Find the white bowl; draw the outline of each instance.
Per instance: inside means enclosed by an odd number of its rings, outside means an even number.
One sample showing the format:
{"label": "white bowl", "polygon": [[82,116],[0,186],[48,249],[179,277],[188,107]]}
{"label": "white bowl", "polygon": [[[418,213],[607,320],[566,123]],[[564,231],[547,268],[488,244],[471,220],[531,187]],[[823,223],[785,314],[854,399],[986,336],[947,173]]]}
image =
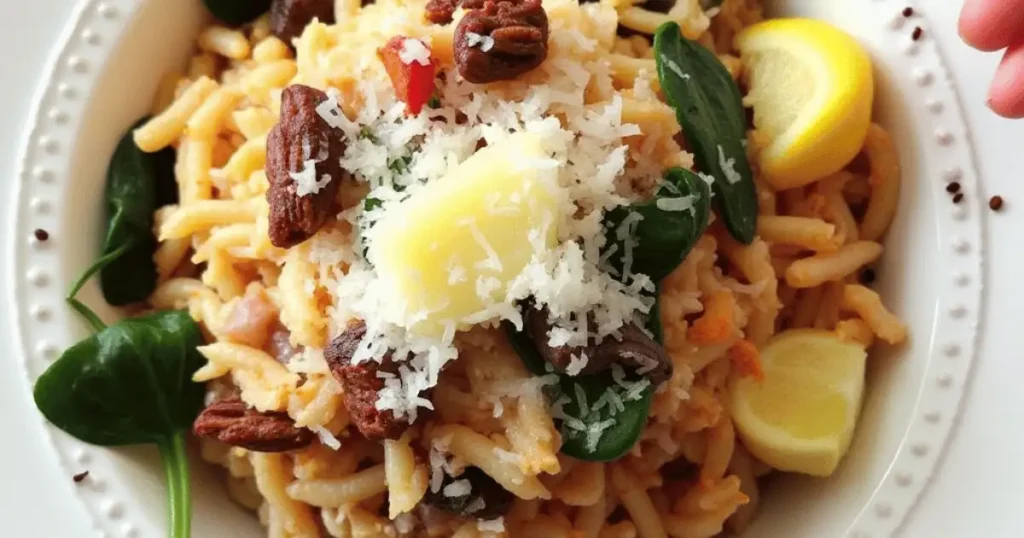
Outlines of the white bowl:
{"label": "white bowl", "polygon": [[[934,474],[955,423],[974,352],[981,305],[983,247],[979,206],[975,196],[959,206],[951,203],[944,185],[956,179],[968,193],[978,189],[971,151],[955,90],[925,20],[901,16],[907,0],[779,0],[774,7],[778,13],[821,18],[837,24],[861,40],[874,56],[879,89],[877,116],[896,138],[904,165],[903,190],[898,217],[888,238],[886,255],[878,269],[880,293],[910,328],[911,342],[897,349],[876,351],[870,361],[867,397],[854,446],[839,471],[828,481],[783,475],[770,480],[764,492],[761,514],[744,538],[793,537],[829,537],[882,538],[894,535]],[[85,335],[85,328],[63,304],[63,293],[78,274],[94,260],[101,240],[101,195],[108,159],[120,135],[146,111],[162,73],[184,65],[205,14],[200,0],[84,0],[40,95],[23,151],[22,180],[13,199],[15,219],[11,237],[14,312],[29,385],[63,349]],[[104,449],[85,445],[50,427],[54,463],[69,469],[90,468],[92,478],[78,492],[102,532],[109,536],[157,537],[165,534],[164,484],[155,449]],[[227,500],[221,472],[193,459],[195,516],[193,536],[225,538],[260,535],[256,519]],[[81,297],[92,306],[103,304],[96,285],[89,285]],[[48,230],[53,238],[43,243],[31,238],[36,227]],[[915,26],[926,29],[920,42],[910,39]],[[110,320],[113,310],[99,310]]]}

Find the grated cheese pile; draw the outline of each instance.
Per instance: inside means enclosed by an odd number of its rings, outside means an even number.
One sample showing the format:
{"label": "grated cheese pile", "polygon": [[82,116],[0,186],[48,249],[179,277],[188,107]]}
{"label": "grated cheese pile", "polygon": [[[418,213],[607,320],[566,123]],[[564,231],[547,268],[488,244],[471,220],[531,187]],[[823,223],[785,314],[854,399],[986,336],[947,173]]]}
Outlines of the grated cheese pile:
{"label": "grated cheese pile", "polygon": [[[516,302],[529,298],[551,311],[551,345],[585,345],[590,337],[603,338],[640,319],[652,306],[641,294],[655,289],[649,278],[626,270],[624,275],[609,274],[600,252],[608,241],[601,223],[605,211],[632,201],[631,182],[660,176],[665,157],[630,149],[627,138],[641,134],[639,125],[624,121],[624,95],[614,87],[612,73],[600,49],[609,47],[615,35],[616,16],[611,6],[552,0],[544,8],[566,12],[551,20],[548,61],[518,80],[483,86],[465,83],[450,62],[439,61],[439,108],[426,108],[417,116],[405,117],[405,105],[395,98],[391,82],[372,52],[395,35],[407,35],[400,53],[403,62],[429,63],[426,45],[451,28],[423,26],[366,5],[359,18],[378,18],[370,21],[346,21],[333,28],[312,23],[300,41],[298,62],[310,62],[309,78],[321,76],[326,87],[340,78],[347,81],[342,90],[332,89],[317,111],[348,144],[340,164],[369,186],[373,204],[358,204],[339,215],[353,229],[343,261],[323,251],[338,249],[338,240],[311,242],[310,256],[333,265],[321,271],[317,282],[330,293],[331,336],[338,334],[352,318],[365,320],[367,332],[352,361],[377,360],[390,350],[394,357],[408,357],[395,375],[387,375],[376,407],[415,420],[418,408],[433,408],[422,393],[437,384],[442,366],[458,357],[454,343],[457,331],[474,324],[493,325],[503,320],[522,325]],[[530,233],[533,255],[521,272],[506,283],[484,278],[473,283],[479,295],[491,298],[487,310],[472,317],[444,320],[445,330],[437,336],[410,332],[411,323],[430,316],[432,309],[413,310],[382,283],[373,267],[361,253],[374,248],[374,225],[428,183],[439,180],[472,155],[481,143],[496,145],[520,132],[539,138],[548,157],[521,165],[550,171],[563,195],[556,222],[538,223]],[[325,57],[304,57],[302,43],[319,39],[346,42]],[[453,284],[467,280],[469,267],[449,266],[447,281]],[[557,245],[552,249],[541,240],[547,226],[557,229]],[[614,405],[637,391],[631,389],[603,400],[604,405]],[[493,47],[485,37],[469,35],[472,46]],[[311,190],[317,182],[302,173],[295,180]],[[669,200],[673,210],[686,210],[688,199]],[[581,355],[570,366],[577,373],[585,367],[587,358]],[[346,69],[317,70],[317,62]],[[505,296],[496,296],[502,284],[507,284]],[[503,200],[495,200],[493,210],[500,211]],[[631,256],[628,239],[624,256]]]}

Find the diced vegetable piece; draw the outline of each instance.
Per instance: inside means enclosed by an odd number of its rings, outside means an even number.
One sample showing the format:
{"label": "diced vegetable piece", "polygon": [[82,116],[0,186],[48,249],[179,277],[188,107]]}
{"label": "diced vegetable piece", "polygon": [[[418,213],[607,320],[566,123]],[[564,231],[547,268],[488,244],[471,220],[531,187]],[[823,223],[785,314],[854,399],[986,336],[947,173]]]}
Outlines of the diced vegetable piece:
{"label": "diced vegetable piece", "polygon": [[431,50],[423,41],[396,35],[378,50],[378,54],[392,82],[397,98],[406,103],[406,113],[410,115],[419,114],[425,104],[432,98],[436,66],[431,56]]}

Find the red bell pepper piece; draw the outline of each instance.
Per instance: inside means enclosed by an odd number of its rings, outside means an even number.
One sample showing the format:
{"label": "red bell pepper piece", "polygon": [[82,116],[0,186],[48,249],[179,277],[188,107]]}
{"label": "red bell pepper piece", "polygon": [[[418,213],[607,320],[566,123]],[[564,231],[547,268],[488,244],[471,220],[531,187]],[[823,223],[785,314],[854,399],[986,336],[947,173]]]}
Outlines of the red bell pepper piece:
{"label": "red bell pepper piece", "polygon": [[397,97],[406,103],[406,115],[418,115],[423,107],[430,99],[434,90],[434,82],[436,70],[436,61],[430,56],[427,65],[423,65],[418,58],[411,59],[409,63],[405,63],[402,58],[403,50],[415,50],[416,45],[412,43],[406,43],[407,40],[417,42],[430,52],[430,47],[418,39],[401,36],[394,36],[384,46],[378,49],[378,54],[391,80]]}

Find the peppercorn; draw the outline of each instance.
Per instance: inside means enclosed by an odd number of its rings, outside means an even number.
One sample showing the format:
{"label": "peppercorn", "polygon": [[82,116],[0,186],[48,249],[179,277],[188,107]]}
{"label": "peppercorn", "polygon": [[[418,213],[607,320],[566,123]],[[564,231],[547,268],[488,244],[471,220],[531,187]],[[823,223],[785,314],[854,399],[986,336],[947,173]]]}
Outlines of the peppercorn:
{"label": "peppercorn", "polygon": [[992,197],[989,201],[989,206],[992,211],[1000,211],[1004,205],[1004,201],[1002,197],[998,195]]}

